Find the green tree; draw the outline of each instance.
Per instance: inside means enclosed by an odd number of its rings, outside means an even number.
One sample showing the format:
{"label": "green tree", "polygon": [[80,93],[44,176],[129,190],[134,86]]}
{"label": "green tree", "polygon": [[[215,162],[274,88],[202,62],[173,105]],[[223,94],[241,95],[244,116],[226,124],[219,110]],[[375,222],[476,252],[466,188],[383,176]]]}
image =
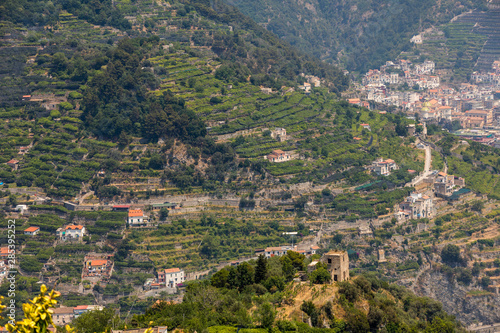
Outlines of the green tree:
{"label": "green tree", "polygon": [[165,221],[169,214],[169,210],[167,208],[163,207],[161,209],[160,208],[159,217],[161,221]]}
{"label": "green tree", "polygon": [[282,265],[283,276],[284,276],[286,281],[291,281],[293,278],[295,274],[295,269],[291,259],[287,256],[283,256],[281,261]]}
{"label": "green tree", "polygon": [[229,274],[229,270],[223,269],[216,273],[210,278],[210,282],[212,286],[219,288],[222,288],[227,287],[228,283]]}
{"label": "green tree", "polygon": [[259,308],[258,313],[258,317],[262,327],[267,328],[269,329],[274,323],[276,315],[276,312],[272,305],[268,302],[264,302]]}
{"label": "green tree", "polygon": [[245,262],[244,262],[239,265],[238,265],[236,270],[237,270],[238,283],[237,285],[239,290],[242,291],[247,286],[253,284],[254,280],[254,269],[249,263]]}
{"label": "green tree", "polygon": [[267,277],[268,266],[267,261],[267,260],[264,255],[260,254],[257,260],[255,271],[255,278],[254,276],[255,283],[260,283],[264,281]]}
{"label": "green tree", "polygon": [[317,308],[315,306],[312,301],[303,301],[302,305],[301,306],[301,310],[307,314],[311,319],[311,323],[313,327],[318,327],[319,323],[319,312]]}
{"label": "green tree", "polygon": [[77,333],[87,333],[102,332],[109,331],[112,327],[112,323],[114,316],[114,312],[111,308],[106,308],[102,310],[96,310],[85,313],[81,315],[72,322],[73,327]]}
{"label": "green tree", "polygon": [[460,252],[460,248],[457,246],[453,244],[447,244],[443,249],[441,252],[441,257],[443,262],[449,264],[456,264],[461,262]]}
{"label": "green tree", "polygon": [[491,281],[490,277],[486,276],[481,279],[481,286],[485,289],[490,285]]}
{"label": "green tree", "polygon": [[310,274],[309,279],[312,283],[317,284],[323,284],[327,283],[331,281],[331,275],[329,271],[327,269],[326,264],[318,263],[316,269]]}

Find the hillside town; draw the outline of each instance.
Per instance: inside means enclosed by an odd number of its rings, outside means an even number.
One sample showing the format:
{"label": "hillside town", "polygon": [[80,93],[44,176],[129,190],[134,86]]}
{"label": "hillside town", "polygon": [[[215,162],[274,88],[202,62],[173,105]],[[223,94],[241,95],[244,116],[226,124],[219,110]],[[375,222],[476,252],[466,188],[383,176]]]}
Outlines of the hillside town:
{"label": "hillside town", "polygon": [[471,75],[470,82],[462,83],[456,88],[442,83],[434,62],[427,60],[422,63],[413,63],[408,60],[400,59],[394,62],[388,61],[379,69],[369,70],[362,78],[362,84],[358,86],[360,97],[348,100],[352,104],[364,106],[370,102],[378,103],[399,108],[409,116],[429,124],[436,124],[446,128],[458,136],[498,148],[500,143],[500,60],[494,62],[490,72],[475,72]]}

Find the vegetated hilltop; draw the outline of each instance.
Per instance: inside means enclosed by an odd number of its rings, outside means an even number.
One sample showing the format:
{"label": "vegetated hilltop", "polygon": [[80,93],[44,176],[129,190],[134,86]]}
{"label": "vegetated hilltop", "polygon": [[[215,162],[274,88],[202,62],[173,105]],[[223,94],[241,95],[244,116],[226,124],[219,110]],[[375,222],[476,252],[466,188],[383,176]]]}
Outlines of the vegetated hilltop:
{"label": "vegetated hilltop", "polygon": [[[369,275],[355,277],[349,281],[337,283],[315,284],[308,282],[287,282],[289,274],[286,267],[300,266],[302,258],[292,251],[286,256],[280,259],[260,259],[255,263],[246,263],[220,271],[211,278],[210,283],[193,283],[188,286],[182,303],[176,304],[165,302],[156,304],[143,315],[135,316],[133,320],[139,326],[143,326],[152,321],[156,325],[166,325],[170,327],[201,331],[208,329],[209,332],[235,332],[238,326],[243,332],[266,332],[270,329],[274,332],[376,332],[383,328],[390,332],[462,332],[460,326],[442,310],[441,304],[429,298],[416,296],[404,288],[386,282]],[[327,279],[331,276],[321,267],[309,275],[313,276],[323,269]],[[267,268],[263,271],[259,262],[265,264]]]}
{"label": "vegetated hilltop", "polygon": [[242,0],[227,0],[232,4],[274,33],[301,49],[324,59],[344,64],[349,70],[366,71],[370,68],[377,68],[387,60],[395,59],[400,52],[410,48],[410,37],[432,26],[445,23],[458,14],[478,7],[484,8],[485,1],[437,1],[433,0],[419,1],[412,0],[380,2],[374,1],[327,1],[323,0],[289,1],[263,0],[249,2]]}

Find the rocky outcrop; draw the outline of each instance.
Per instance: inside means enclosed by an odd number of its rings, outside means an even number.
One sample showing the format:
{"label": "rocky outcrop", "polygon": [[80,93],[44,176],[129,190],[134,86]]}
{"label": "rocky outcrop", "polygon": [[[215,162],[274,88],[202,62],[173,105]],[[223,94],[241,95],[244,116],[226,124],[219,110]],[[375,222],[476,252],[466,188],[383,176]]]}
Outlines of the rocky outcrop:
{"label": "rocky outcrop", "polygon": [[416,291],[419,296],[428,296],[441,302],[445,311],[452,315],[456,316],[457,320],[468,326],[474,323],[481,322],[484,324],[491,324],[500,322],[500,295],[496,294],[492,295],[474,296],[467,295],[471,289],[455,282],[450,282],[445,275],[438,271],[428,270],[420,275],[419,280],[419,285]]}

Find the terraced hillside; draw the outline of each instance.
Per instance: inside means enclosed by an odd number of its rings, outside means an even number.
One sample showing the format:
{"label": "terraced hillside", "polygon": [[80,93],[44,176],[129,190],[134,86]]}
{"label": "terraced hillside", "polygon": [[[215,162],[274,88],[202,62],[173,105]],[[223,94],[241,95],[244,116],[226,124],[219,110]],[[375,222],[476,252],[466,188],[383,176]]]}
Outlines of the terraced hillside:
{"label": "terraced hillside", "polygon": [[478,60],[476,66],[477,69],[483,71],[489,71],[493,62],[500,59],[500,9],[497,2],[493,1],[488,5],[488,10],[483,12],[475,11],[463,15],[458,18],[457,22],[469,23],[474,25],[472,32],[486,36],[487,39],[482,49]]}

